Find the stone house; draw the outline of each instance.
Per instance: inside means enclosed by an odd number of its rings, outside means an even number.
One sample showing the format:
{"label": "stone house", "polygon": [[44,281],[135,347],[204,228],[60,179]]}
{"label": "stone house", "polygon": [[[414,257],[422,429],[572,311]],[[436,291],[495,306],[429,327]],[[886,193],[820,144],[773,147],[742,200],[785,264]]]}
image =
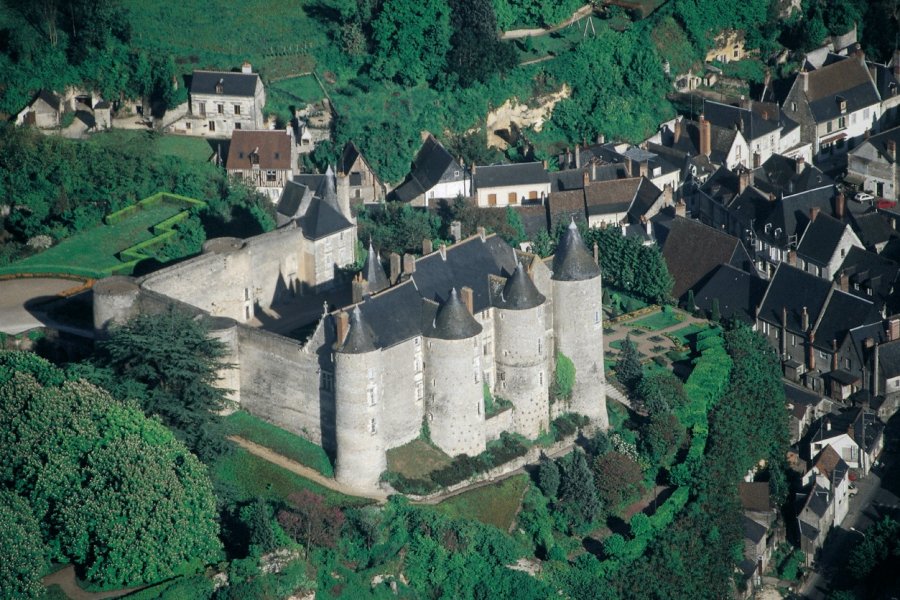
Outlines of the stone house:
{"label": "stone house", "polygon": [[191,80],[190,89],[189,114],[169,126],[171,131],[188,135],[229,138],[235,130],[247,129],[252,130],[260,130],[266,128],[262,112],[266,99],[265,89],[259,75],[253,72],[250,63],[244,63],[241,72],[213,71],[194,70]]}
{"label": "stone house", "polygon": [[292,127],[288,127],[284,130],[235,130],[232,136],[225,167],[228,174],[240,177],[246,184],[269,197],[273,202],[277,201],[287,183],[292,180],[298,167],[298,154]]}
{"label": "stone house", "polygon": [[869,61],[868,66],[882,101],[881,108],[881,119],[877,130],[883,130],[900,125],[900,49],[895,49],[889,64],[885,65]]}
{"label": "stone house", "polygon": [[661,190],[645,177],[632,178],[589,183],[584,188],[584,198],[588,225],[592,227],[602,227],[607,225],[634,224],[645,224],[666,205],[666,198]]}
{"label": "stone house", "polygon": [[59,127],[61,115],[65,108],[61,98],[54,93],[47,90],[40,90],[30,104],[16,116],[16,125],[33,125],[36,127],[45,129]]}
{"label": "stone house", "polygon": [[543,203],[551,192],[550,178],[543,164],[539,162],[491,165],[477,167],[473,164],[472,171],[477,207],[496,207],[515,206],[530,203]]}
{"label": "stone house", "polygon": [[392,192],[396,200],[409,203],[414,206],[427,207],[433,205],[433,201],[439,199],[452,199],[458,196],[469,197],[471,192],[471,179],[468,170],[455,159],[450,154],[430,133],[425,133],[422,146],[414,159],[412,169],[406,180]]}
{"label": "stone house", "polygon": [[876,130],[881,114],[881,99],[861,50],[852,55],[845,57],[832,54],[832,61],[811,72],[803,71],[798,74],[783,104],[784,113],[801,126],[801,140],[805,143],[811,143],[814,161],[836,153],[844,153],[858,144],[867,132]]}
{"label": "stone house", "polygon": [[900,174],[897,167],[897,146],[900,141],[900,127],[896,127],[864,140],[859,146],[851,151],[848,156],[848,178],[852,181],[861,185],[862,189],[869,191],[877,197],[895,201],[900,199]]}
{"label": "stone house", "polygon": [[851,468],[863,477],[867,475],[883,450],[884,440],[884,425],[872,411],[862,407],[857,407],[826,415],[811,427],[808,437],[807,450],[810,457],[816,457],[829,446]]}
{"label": "stone house", "polygon": [[740,482],[738,491],[743,513],[744,543],[744,560],[738,565],[744,574],[754,585],[758,585],[763,574],[767,571],[774,549],[783,539],[783,528],[779,525],[778,508],[773,505],[770,494],[770,486],[768,482]]}
{"label": "stone house", "polygon": [[790,412],[790,444],[795,444],[805,436],[811,425],[823,416],[831,411],[832,403],[827,397],[783,379],[783,386],[788,408]]}
{"label": "stone house", "polygon": [[743,31],[737,30],[726,30],[719,33],[715,38],[713,47],[706,53],[705,62],[709,62],[716,61],[724,63],[739,61],[745,58],[747,55],[745,48],[745,35]]}
{"label": "stone house", "polygon": [[836,449],[828,444],[814,459],[813,465],[809,472],[804,476],[804,483],[809,484],[814,480],[820,487],[830,491],[834,505],[833,512],[834,516],[833,525],[839,527],[848,513],[850,496],[849,491],[849,481],[850,467],[841,457]]}
{"label": "stone house", "polygon": [[725,127],[714,124],[702,114],[696,122],[678,117],[672,121],[662,124],[658,133],[648,140],[647,150],[651,152],[664,152],[667,148],[669,155],[675,154],[682,157],[682,161],[690,157],[703,158],[714,167],[725,166],[731,170],[739,166],[748,167],[752,165],[752,157],[749,144],[743,132],[733,125]]}
{"label": "stone house", "polygon": [[811,221],[803,233],[796,251],[798,267],[814,275],[830,280],[837,276],[839,269],[843,263],[850,249],[855,247],[863,250],[863,245],[850,226],[828,215],[814,211],[811,216]]}
{"label": "stone house", "polygon": [[560,171],[552,175],[552,192],[583,188],[587,183],[617,179],[644,177],[661,190],[668,186],[675,190],[680,188],[684,156],[671,157],[667,148],[652,148],[649,142],[639,147],[624,143],[611,143],[604,142],[591,145],[575,145],[573,150],[568,148],[557,156]]}
{"label": "stone house", "polygon": [[816,559],[821,548],[834,522],[834,508],[833,495],[829,489],[821,487],[818,483],[814,483],[803,493],[798,493],[795,498],[795,502],[800,541],[800,548],[806,558],[806,565],[811,566]]}
{"label": "stone house", "polygon": [[384,202],[386,188],[353,141],[347,142],[338,161],[337,172],[348,176],[349,193],[353,205]]}

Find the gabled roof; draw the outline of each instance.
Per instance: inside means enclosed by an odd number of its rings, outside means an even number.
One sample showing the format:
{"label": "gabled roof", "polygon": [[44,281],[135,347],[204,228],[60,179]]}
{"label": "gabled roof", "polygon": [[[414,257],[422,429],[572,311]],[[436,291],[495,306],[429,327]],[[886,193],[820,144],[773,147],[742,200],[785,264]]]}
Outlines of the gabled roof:
{"label": "gabled roof", "polygon": [[879,348],[879,367],[883,376],[888,379],[900,376],[900,339],[882,344]]}
{"label": "gabled roof", "polygon": [[641,177],[592,183],[583,189],[587,215],[592,216],[613,213],[625,213],[630,209],[640,187]]}
{"label": "gabled roof", "polygon": [[801,270],[786,263],[780,263],[771,280],[760,309],[759,318],[773,324],[781,325],[782,319],[782,308],[787,310],[787,329],[795,333],[805,333],[802,327],[802,313],[805,307],[808,314],[809,324],[814,324],[825,305],[832,288],[832,283]]}
{"label": "gabled roof", "polygon": [[819,454],[816,458],[813,467],[830,481],[833,486],[843,480],[849,471],[849,467],[843,459],[838,454],[832,446],[828,444]]}
{"label": "gabled roof", "polygon": [[897,236],[897,232],[890,225],[887,218],[881,213],[877,211],[865,212],[867,213],[857,214],[850,212],[852,226],[860,240],[866,248],[872,249],[878,244],[884,243]]}
{"label": "gabled roof", "polygon": [[230,144],[226,164],[226,170],[248,170],[253,168],[252,155],[256,156],[258,168],[262,170],[283,170],[295,168],[291,163],[293,138],[283,130],[234,130]]}
{"label": "gabled roof", "polygon": [[695,304],[701,309],[708,311],[712,309],[713,299],[718,299],[720,313],[723,318],[728,319],[736,318],[748,323],[753,323],[755,319],[755,309],[759,304],[766,290],[766,282],[760,278],[728,264],[723,264],[716,268],[705,282],[700,284],[695,292]]}
{"label": "gabled roof", "polygon": [[645,216],[650,209],[656,202],[662,193],[662,191],[648,179],[641,177],[638,189],[635,195],[631,206],[628,211],[628,218],[631,223],[636,223],[640,222],[641,217]]}
{"label": "gabled roof", "polygon": [[360,182],[354,181],[352,169],[355,162],[359,159],[377,180],[377,175],[371,167],[368,162],[354,142],[348,141],[345,145],[337,164],[337,172],[350,175],[350,185],[360,185]]}
{"label": "gabled roof", "polygon": [[887,145],[888,141],[893,141],[896,146],[900,146],[900,127],[896,127],[872,136],[861,143],[859,147],[851,152],[855,154],[859,152],[859,149],[865,145],[869,145],[876,150],[880,158],[888,164],[893,164],[896,160],[892,158],[887,149]]}
{"label": "gabled roof", "polygon": [[295,181],[288,181],[285,185],[276,208],[277,214],[288,219],[296,218],[299,214],[301,205],[304,197],[310,190],[308,187]]}
{"label": "gabled roof", "polygon": [[836,118],[842,114],[839,103],[842,98],[846,103],[846,114],[880,103],[880,98],[865,64],[856,57],[851,56],[824,66],[808,74],[808,87],[806,94],[811,110],[816,121],[821,122]]}
{"label": "gabled roof", "polygon": [[874,304],[869,300],[838,290],[834,290],[830,297],[822,314],[815,326],[815,336],[814,347],[828,351],[832,350],[832,342],[837,341],[841,345],[851,329],[859,326],[881,322],[881,318]]}
{"label": "gabled roof", "polygon": [[754,544],[757,544],[765,538],[767,529],[760,524],[746,516],[743,516],[743,521],[744,537],[749,540]]}
{"label": "gabled roof", "polygon": [[306,212],[299,220],[304,236],[312,240],[320,239],[346,229],[354,227],[352,223],[346,219],[336,207],[327,201],[317,196],[312,199]]}
{"label": "gabled roof", "polygon": [[441,180],[454,181],[465,180],[466,174],[462,168],[450,154],[433,136],[429,134],[422,145],[413,162],[413,166],[409,176],[405,182],[393,191],[399,201],[406,202],[411,201],[431,189]]}
{"label": "gabled roof", "polygon": [[819,169],[805,161],[800,163],[799,159],[791,158],[777,154],[773,154],[758,168],[753,170],[753,185],[766,193],[773,193],[787,197],[807,191],[822,188],[833,189],[834,181]]}
{"label": "gabled roof", "polygon": [[742,247],[741,241],[735,237],[699,222],[681,217],[675,217],[671,223],[662,253],[668,269],[674,280],[672,296],[679,299],[690,289],[700,283],[722,264],[729,264]]}
{"label": "gabled roof", "polygon": [[235,72],[194,70],[192,77],[190,90],[191,94],[216,94],[217,87],[221,81],[222,89],[221,96],[254,97],[259,77],[256,73],[248,74]]}
{"label": "gabled roof", "polygon": [[831,502],[831,495],[829,490],[823,488],[815,483],[806,499],[804,508],[809,510],[820,518],[826,514]]}
{"label": "gabled roof", "polygon": [[847,226],[836,219],[826,214],[819,214],[815,220],[808,225],[800,241],[797,252],[799,256],[820,266],[828,264],[836,252]]}
{"label": "gabled roof", "polygon": [[54,93],[45,89],[41,89],[36,95],[31,104],[33,105],[38,99],[46,103],[54,110],[59,111],[61,106],[61,98]]}
{"label": "gabled roof", "polygon": [[482,189],[495,187],[540,184],[548,184],[550,180],[549,176],[542,163],[538,162],[478,166],[474,173],[474,181],[476,189]]}
{"label": "gabled roof", "polygon": [[770,495],[770,487],[769,482],[747,482],[741,481],[739,484],[739,493],[742,509],[746,511],[761,512],[769,512],[773,507]]}
{"label": "gabled roof", "polygon": [[572,221],[560,240],[553,258],[552,279],[558,281],[579,281],[591,279],[600,276],[600,269],[588,252],[574,221]]}
{"label": "gabled roof", "polygon": [[[710,123],[710,141],[711,145],[709,159],[711,163],[718,165],[723,164],[737,137],[740,133],[736,129],[731,127],[726,128]],[[677,141],[673,138],[665,145],[677,151],[686,156],[700,156],[700,127],[698,122],[685,119],[681,123],[681,133]]]}
{"label": "gabled roof", "polygon": [[884,426],[873,412],[865,410],[861,407],[854,407],[835,413],[830,413],[815,423],[810,429],[808,437],[811,443],[827,440],[844,435],[848,435],[856,445],[862,448],[867,452],[872,449],[876,440],[882,433]]}
{"label": "gabled roof", "polygon": [[548,206],[550,218],[550,231],[555,231],[558,225],[562,224],[566,224],[573,220],[578,221],[585,221],[586,216],[584,193],[583,189],[577,189],[568,191],[556,192],[551,193],[548,199]]}
{"label": "gabled roof", "polygon": [[735,106],[705,99],[703,106],[703,114],[713,125],[724,128],[737,127],[748,141],[757,139],[763,136],[768,135],[780,128],[780,109],[777,104],[754,102],[748,107]]}

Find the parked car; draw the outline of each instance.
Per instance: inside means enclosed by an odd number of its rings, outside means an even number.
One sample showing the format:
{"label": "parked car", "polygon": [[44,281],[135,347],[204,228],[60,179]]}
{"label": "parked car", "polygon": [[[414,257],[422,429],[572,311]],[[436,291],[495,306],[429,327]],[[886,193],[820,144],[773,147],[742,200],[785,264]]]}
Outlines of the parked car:
{"label": "parked car", "polygon": [[864,192],[859,192],[853,197],[856,202],[864,203],[862,202],[871,202],[874,200],[874,196],[868,193]]}

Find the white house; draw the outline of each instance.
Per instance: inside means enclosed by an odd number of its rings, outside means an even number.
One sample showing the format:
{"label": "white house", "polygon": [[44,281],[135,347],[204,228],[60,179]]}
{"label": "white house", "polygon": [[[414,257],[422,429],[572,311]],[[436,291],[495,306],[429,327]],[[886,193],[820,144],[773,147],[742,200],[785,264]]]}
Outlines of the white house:
{"label": "white house", "polygon": [[406,180],[393,191],[394,199],[416,206],[428,207],[436,199],[451,199],[458,196],[469,197],[471,190],[471,183],[468,171],[429,133],[425,133],[423,143],[413,162],[412,170]]}
{"label": "white house", "polygon": [[865,248],[850,226],[824,213],[814,210],[811,215],[813,219],[804,231],[797,249],[798,266],[808,272],[831,281],[837,274],[851,247]]}
{"label": "white house", "polygon": [[245,129],[260,130],[265,128],[262,110],[266,102],[265,89],[257,73],[253,73],[250,63],[244,63],[241,72],[211,71],[195,70],[191,78],[189,113],[169,126],[170,131],[188,135],[229,138],[235,130]]}
{"label": "white house", "polygon": [[542,202],[549,196],[551,189],[550,178],[542,163],[538,162],[494,165],[477,167],[473,166],[473,178],[478,207],[497,207],[514,206],[528,203]]}

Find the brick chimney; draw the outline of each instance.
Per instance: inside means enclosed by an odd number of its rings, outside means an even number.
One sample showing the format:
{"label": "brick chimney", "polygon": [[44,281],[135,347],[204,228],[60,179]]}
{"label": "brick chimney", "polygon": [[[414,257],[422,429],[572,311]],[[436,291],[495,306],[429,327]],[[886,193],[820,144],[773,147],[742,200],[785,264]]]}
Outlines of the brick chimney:
{"label": "brick chimney", "polygon": [[433,241],[425,237],[422,242],[422,252],[423,256],[430,255],[433,251]]}
{"label": "brick chimney", "polygon": [[838,370],[839,366],[838,348],[838,344],[836,339],[832,339],[832,355],[831,370],[834,371]]}
{"label": "brick chimney", "polygon": [[344,311],[340,311],[335,315],[336,335],[335,347],[339,347],[343,342],[346,337],[349,327],[349,314]]}
{"label": "brick chimney", "polygon": [[888,318],[886,330],[887,337],[887,341],[894,341],[900,339],[900,315],[894,315]]}
{"label": "brick chimney", "polygon": [[799,73],[798,77],[801,84],[801,88],[803,92],[808,92],[808,79],[809,75],[804,69]]}
{"label": "brick chimney", "polygon": [[809,332],[808,337],[808,364],[807,366],[809,371],[815,370],[816,366],[815,357],[815,350],[814,346],[815,336],[814,332]]}
{"label": "brick chimney", "polygon": [[486,230],[483,226],[479,226],[476,230],[478,234],[482,241],[486,241]]}
{"label": "brick chimney", "polygon": [[473,314],[473,290],[469,287],[465,286],[460,289],[460,297],[467,309],[470,314]]}
{"label": "brick chimney", "polygon": [[583,185],[584,188],[589,187],[588,186],[590,182],[590,174],[586,169],[583,173],[582,181]]}
{"label": "brick chimney", "polygon": [[738,191],[740,195],[751,185],[752,177],[752,172],[745,169],[740,172],[739,177],[739,184]]}
{"label": "brick chimney", "polygon": [[809,331],[809,316],[808,311],[806,306],[803,306],[801,316],[801,327],[803,332]]}
{"label": "brick chimney", "polygon": [[664,185],[663,192],[663,202],[665,206],[669,206],[673,204],[673,189],[672,184],[668,183]]}
{"label": "brick chimney", "polygon": [[700,153],[708,157],[711,155],[711,123],[706,120],[705,116],[701,114],[699,118],[700,140]]}
{"label": "brick chimney", "polygon": [[797,267],[797,255],[796,250],[792,249],[788,251],[786,261],[789,265]]}
{"label": "brick chimney", "polygon": [[639,176],[646,178],[649,176],[649,163],[646,159],[639,162]]}
{"label": "brick chimney", "polygon": [[842,192],[838,192],[835,196],[835,207],[834,214],[835,218],[842,221],[844,219],[846,208],[846,200],[845,196]]}
{"label": "brick chimney", "polygon": [[761,157],[760,153],[756,152],[753,153],[752,162],[752,168],[756,169],[760,167],[761,165]]}
{"label": "brick chimney", "polygon": [[248,61],[244,61],[242,65],[241,70],[242,74],[252,74],[252,66],[250,62]]}
{"label": "brick chimney", "polygon": [[798,175],[802,173],[805,167],[805,159],[803,156],[799,156],[795,161],[795,170]]}
{"label": "brick chimney", "polygon": [[849,292],[849,277],[845,270],[842,270],[838,278],[838,285],[840,290],[845,292]]}
{"label": "brick chimney", "polygon": [[399,254],[395,253],[391,253],[389,257],[390,267],[390,283],[394,284],[398,282],[401,272],[401,258]]}
{"label": "brick chimney", "polygon": [[351,284],[352,302],[354,304],[360,303],[368,292],[368,282],[363,279],[361,273],[354,278]]}
{"label": "brick chimney", "polygon": [[675,119],[673,130],[673,145],[678,143],[682,134],[682,130],[683,126],[682,122],[683,118],[680,114]]}
{"label": "brick chimney", "polygon": [[886,143],[886,149],[888,155],[892,161],[896,162],[897,153],[896,152],[896,141],[892,139],[888,139]]}
{"label": "brick chimney", "polygon": [[682,199],[675,206],[675,212],[676,216],[682,217],[686,217],[686,205]]}
{"label": "brick chimney", "polygon": [[407,253],[403,255],[403,273],[406,275],[410,275],[415,272],[416,265],[415,262],[415,256],[411,254]]}
{"label": "brick chimney", "polygon": [[820,211],[819,207],[814,206],[809,209],[809,216],[810,222],[814,222],[816,219]]}

